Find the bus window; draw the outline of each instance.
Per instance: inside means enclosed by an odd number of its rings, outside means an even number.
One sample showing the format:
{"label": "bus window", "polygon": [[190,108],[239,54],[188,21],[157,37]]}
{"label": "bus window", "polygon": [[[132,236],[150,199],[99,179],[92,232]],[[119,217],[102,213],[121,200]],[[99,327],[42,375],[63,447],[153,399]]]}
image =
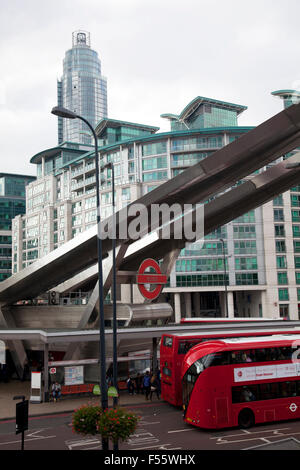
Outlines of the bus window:
{"label": "bus window", "polygon": [[171,337],[165,336],[163,340],[163,345],[167,347],[172,347],[173,343],[173,338]]}
{"label": "bus window", "polygon": [[163,367],[162,372],[163,374],[169,377],[171,377],[172,373],[172,372],[169,368],[165,367]]}
{"label": "bus window", "polygon": [[292,356],[293,351],[292,348],[288,347],[282,347],[280,348],[279,349],[279,354],[278,359],[281,360],[287,360],[291,358]]}
{"label": "bus window", "polygon": [[[220,353],[217,353],[210,355],[209,366],[214,366],[227,365],[230,363],[230,359],[229,354],[228,352],[224,352]],[[205,363],[205,366],[208,367],[208,363],[209,362]]]}
{"label": "bus window", "polygon": [[279,396],[278,385],[277,383],[273,383],[275,384],[260,384],[259,388],[260,394],[260,400],[267,400],[271,399],[276,398]]}
{"label": "bus window", "polygon": [[257,386],[255,385],[250,385],[246,386],[242,386],[234,387],[232,389],[232,403],[242,403],[246,402],[255,401],[257,400],[258,394]]}
{"label": "bus window", "polygon": [[251,353],[248,349],[248,351],[246,350],[247,351],[243,351],[241,357],[243,363],[247,363],[252,362]]}
{"label": "bus window", "polygon": [[292,397],[297,395],[296,390],[296,382],[283,382],[279,385],[281,385],[281,397]]}
{"label": "bus window", "polygon": [[194,346],[200,342],[180,341],[178,347],[178,354],[185,354]]}

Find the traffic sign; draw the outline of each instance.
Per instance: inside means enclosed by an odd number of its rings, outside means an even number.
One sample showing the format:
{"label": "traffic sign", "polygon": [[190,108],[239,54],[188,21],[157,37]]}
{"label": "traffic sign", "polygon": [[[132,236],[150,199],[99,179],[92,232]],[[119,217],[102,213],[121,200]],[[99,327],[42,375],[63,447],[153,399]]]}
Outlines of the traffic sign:
{"label": "traffic sign", "polygon": [[[138,287],[141,293],[145,298],[149,300],[153,300],[159,296],[163,287],[167,282],[167,276],[162,274],[160,268],[158,264],[155,260],[149,258],[142,262],[138,271],[137,280]],[[152,290],[148,290],[144,284],[154,284],[157,286]],[[147,268],[153,268],[156,273],[147,272],[146,274],[145,272]]]}
{"label": "traffic sign", "polygon": [[28,430],[28,400],[23,401],[16,404],[16,434],[22,433],[27,430]]}

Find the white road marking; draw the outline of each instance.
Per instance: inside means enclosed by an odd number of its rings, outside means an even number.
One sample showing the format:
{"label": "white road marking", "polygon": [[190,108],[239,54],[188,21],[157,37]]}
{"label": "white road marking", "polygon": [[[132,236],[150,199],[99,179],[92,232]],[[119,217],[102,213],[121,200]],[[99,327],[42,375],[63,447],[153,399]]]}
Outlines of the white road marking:
{"label": "white road marking", "polygon": [[154,446],[150,446],[138,448],[133,449],[136,450],[145,450],[150,449],[165,450],[179,450],[183,448],[181,447],[169,447],[167,446],[172,446],[172,444],[161,444]]}
{"label": "white road marking", "polygon": [[[256,434],[269,433],[273,433],[278,434],[280,430],[281,431],[289,430],[292,428],[280,428],[278,429],[270,430],[270,429],[262,431],[246,431],[247,434],[255,435]],[[217,436],[209,438],[211,439],[217,439],[233,437],[242,436],[244,435],[241,433],[237,433],[235,434],[230,434],[223,436],[219,437]],[[244,431],[246,430],[241,430]],[[282,434],[281,432],[280,434]]]}
{"label": "white road marking", "polygon": [[[25,435],[24,444],[26,444],[28,442],[33,441],[49,439],[58,437],[55,435],[54,435],[52,436],[45,436],[35,437],[32,439],[28,439]],[[0,443],[0,447],[1,445],[4,446],[9,444],[13,444],[20,443],[20,438],[19,440],[13,441],[4,442]]]}
{"label": "white road marking", "polygon": [[101,444],[101,442],[99,439],[93,438],[95,439],[87,439],[77,440],[73,442],[71,441],[66,441],[65,443],[69,450],[72,450],[73,448],[90,445],[94,445],[96,444],[97,446]]}
{"label": "white road marking", "polygon": [[168,431],[168,433],[175,433],[184,432],[195,431],[195,429],[183,429],[179,430],[176,430]]}

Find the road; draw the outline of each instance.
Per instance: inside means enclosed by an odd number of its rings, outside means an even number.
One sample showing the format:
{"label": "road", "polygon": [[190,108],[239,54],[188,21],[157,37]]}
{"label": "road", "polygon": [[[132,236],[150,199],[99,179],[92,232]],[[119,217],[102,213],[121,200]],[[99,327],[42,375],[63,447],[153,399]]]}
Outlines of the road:
{"label": "road", "polygon": [[[199,450],[239,450],[252,448],[267,443],[272,443],[286,438],[293,437],[300,441],[300,421],[289,421],[257,426],[249,430],[231,429],[216,431],[201,430],[187,425],[182,420],[182,412],[163,402],[154,402],[150,404],[140,405],[129,407],[142,417],[137,430],[126,443],[120,443],[119,449],[131,451],[142,450],[154,451]],[[72,432],[71,422],[72,416],[69,412],[63,414],[29,418],[29,430],[25,434],[25,450],[90,450],[101,449],[101,438],[97,436],[80,436]],[[21,436],[15,434],[15,420],[0,421],[0,450],[20,450]]]}

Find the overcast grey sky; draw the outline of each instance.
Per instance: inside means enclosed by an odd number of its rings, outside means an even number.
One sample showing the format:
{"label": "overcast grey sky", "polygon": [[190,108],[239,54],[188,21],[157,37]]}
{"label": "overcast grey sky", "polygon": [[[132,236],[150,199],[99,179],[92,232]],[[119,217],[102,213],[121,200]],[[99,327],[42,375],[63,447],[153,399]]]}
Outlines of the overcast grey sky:
{"label": "overcast grey sky", "polygon": [[257,125],[282,110],[282,102],[270,95],[271,91],[286,88],[300,88],[299,31],[300,1],[296,0],[254,0],[247,2],[235,0],[52,0],[0,0],[0,128],[1,160],[0,171],[35,174],[35,166],[28,162],[34,154],[57,144],[57,120],[50,112],[56,104],[56,82],[62,73],[62,62],[66,50],[72,47],[72,32],[81,29],[91,32],[91,45],[98,53],[102,63],[102,72],[108,79],[108,117],[159,126],[163,132],[168,129],[168,123],[160,118],[160,114],[169,112],[177,114],[195,97],[199,95],[246,105],[248,109],[239,119],[239,125]]}

